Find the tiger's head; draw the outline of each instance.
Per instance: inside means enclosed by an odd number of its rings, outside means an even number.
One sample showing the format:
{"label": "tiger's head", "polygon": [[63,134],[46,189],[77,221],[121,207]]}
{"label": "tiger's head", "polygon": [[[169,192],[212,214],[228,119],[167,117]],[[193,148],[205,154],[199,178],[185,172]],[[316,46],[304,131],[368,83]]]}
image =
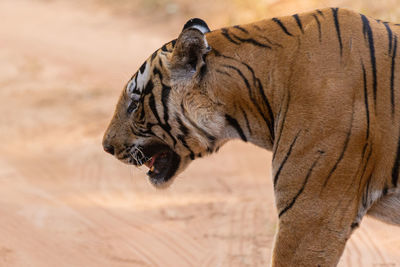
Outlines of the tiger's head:
{"label": "tiger's head", "polygon": [[199,19],[192,19],[187,22],[178,38],[166,44],[150,56],[128,82],[120,97],[113,117],[105,133],[103,140],[103,149],[125,163],[138,166],[145,165],[150,169],[147,174],[152,184],[159,188],[168,186],[176,175],[183,171],[192,160],[213,152],[224,142],[222,135],[224,124],[224,116],[220,109],[220,104],[215,101],[215,97],[210,93],[209,82],[203,77],[207,69],[206,58],[211,49],[208,44],[205,35],[210,31],[206,23]]}

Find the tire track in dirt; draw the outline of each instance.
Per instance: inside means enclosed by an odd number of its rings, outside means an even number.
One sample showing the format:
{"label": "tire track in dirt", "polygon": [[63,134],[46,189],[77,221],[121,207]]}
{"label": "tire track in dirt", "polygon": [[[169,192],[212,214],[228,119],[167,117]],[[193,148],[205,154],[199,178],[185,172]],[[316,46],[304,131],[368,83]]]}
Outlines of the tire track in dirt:
{"label": "tire track in dirt", "polygon": [[[87,207],[95,206],[98,214],[100,209],[102,213],[106,214],[107,222],[103,222],[118,228],[126,228],[130,229],[131,235],[134,235],[136,240],[147,240],[140,246],[136,245],[137,242],[129,242],[132,247],[135,251],[139,252],[138,256],[152,266],[164,266],[176,266],[173,262],[179,262],[184,266],[189,266],[193,263],[199,261],[199,255],[204,250],[189,237],[173,230],[169,230],[163,227],[154,227],[147,222],[149,218],[142,217],[137,213],[134,217],[124,218],[110,210],[103,208],[104,200],[110,192],[109,200],[116,195],[120,195],[120,193],[107,190],[107,186],[101,186],[100,199],[89,195],[88,198],[81,199]],[[43,159],[35,160],[27,160],[31,164],[24,164],[23,171],[24,175],[29,175],[33,178],[39,177],[48,181],[53,178],[57,180],[68,179],[67,177],[55,177],[61,168],[54,168],[55,164],[50,167]],[[107,177],[102,177],[98,171],[100,166],[94,168],[94,164],[88,165],[83,162],[89,162],[90,158],[86,159],[81,157],[81,163],[74,166],[79,174],[71,176],[86,178],[84,177],[97,177],[101,181],[107,181]],[[168,261],[164,261],[162,254],[152,253],[154,249],[168,255],[174,260]],[[84,196],[88,194],[78,188],[72,192],[79,196]],[[102,224],[101,220],[97,221],[90,215],[90,220],[96,222],[96,226]],[[22,160],[23,156],[18,154],[14,157]],[[75,209],[75,207],[66,203],[70,208]],[[44,187],[45,183],[40,186]],[[85,214],[80,215],[85,216]]]}
{"label": "tire track in dirt", "polygon": [[368,218],[368,217],[363,219],[362,225],[368,224],[368,226],[362,226],[355,231],[347,243],[344,253],[340,262],[338,266],[352,266],[356,267],[361,266],[397,266],[399,263],[397,259],[399,255],[394,256],[389,256],[389,254],[382,249],[386,246],[382,243],[383,237],[379,236],[379,231],[372,236],[371,233],[372,228],[368,227],[373,222],[377,224],[381,224],[381,227],[385,228],[385,224],[380,222],[374,222],[374,219]]}
{"label": "tire track in dirt", "polygon": [[375,240],[370,236],[368,228],[363,228],[363,232],[366,243],[369,243],[370,245],[371,250],[371,254],[375,254],[376,255],[375,257],[377,262],[382,262],[382,264],[387,264],[387,261],[385,256],[379,245],[379,241]]}
{"label": "tire track in dirt", "polygon": [[[103,209],[107,213],[128,226],[155,236],[157,237],[157,242],[161,243],[166,247],[167,247],[175,253],[171,253],[178,255],[188,264],[191,262],[198,262],[197,255],[205,250],[187,234],[183,234],[179,231],[175,231],[161,225],[153,225],[148,222],[149,218],[138,213],[136,213],[134,217],[121,215],[109,210]],[[114,190],[111,192],[105,184],[101,189],[101,195],[105,196],[109,195],[109,199],[113,199],[116,195],[124,199],[124,191]],[[89,175],[96,175],[102,181],[106,181],[110,179],[104,176],[101,171],[97,173]],[[90,201],[98,206],[102,206],[102,200],[95,198],[91,198]],[[82,165],[80,169],[86,169],[86,166]],[[98,166],[96,170],[101,170],[101,166]],[[83,196],[84,192],[82,192]]]}

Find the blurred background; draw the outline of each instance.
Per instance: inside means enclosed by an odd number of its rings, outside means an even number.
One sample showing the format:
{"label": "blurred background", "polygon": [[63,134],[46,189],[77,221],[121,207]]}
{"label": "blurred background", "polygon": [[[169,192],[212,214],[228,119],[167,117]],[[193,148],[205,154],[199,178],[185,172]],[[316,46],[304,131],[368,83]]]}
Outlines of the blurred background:
{"label": "blurred background", "polygon": [[[247,23],[258,19],[292,14],[328,6],[347,7],[376,18],[400,22],[400,0],[303,0],[209,0],[195,1],[173,0],[0,0],[0,179],[0,266],[243,266],[267,266],[270,260],[277,217],[274,206],[270,172],[271,153],[241,142],[230,142],[217,155],[195,161],[168,190],[158,191],[151,187],[145,176],[145,171],[124,165],[102,151],[101,140],[124,84],[149,55],[167,41],[177,37],[184,23],[191,17],[200,17],[207,21],[211,29],[229,25]],[[366,218],[349,241],[339,266],[400,266],[400,229]]]}

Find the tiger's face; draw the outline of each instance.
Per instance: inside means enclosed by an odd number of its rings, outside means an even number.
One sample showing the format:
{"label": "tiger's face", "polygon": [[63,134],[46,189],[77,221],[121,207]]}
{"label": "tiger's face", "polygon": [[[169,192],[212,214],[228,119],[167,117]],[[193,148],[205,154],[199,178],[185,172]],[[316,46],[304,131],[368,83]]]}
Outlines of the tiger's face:
{"label": "tiger's face", "polygon": [[207,82],[203,78],[206,66],[205,57],[210,50],[204,34],[210,30],[204,22],[198,19],[188,21],[178,39],[166,44],[149,57],[127,84],[120,97],[113,117],[103,138],[103,146],[106,151],[125,163],[138,166],[145,165],[149,168],[148,175],[152,184],[157,187],[167,187],[171,182],[173,177],[184,170],[191,161],[214,151],[221,141],[219,137],[224,124],[219,107],[208,93]]}

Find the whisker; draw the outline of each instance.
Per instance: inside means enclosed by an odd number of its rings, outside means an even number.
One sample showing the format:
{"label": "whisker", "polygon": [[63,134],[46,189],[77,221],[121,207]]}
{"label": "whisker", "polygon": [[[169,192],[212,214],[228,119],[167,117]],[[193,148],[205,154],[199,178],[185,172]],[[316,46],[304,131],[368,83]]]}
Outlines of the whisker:
{"label": "whisker", "polygon": [[138,166],[142,165],[146,162],[152,158],[150,158],[146,157],[141,149],[136,146],[132,146],[134,147],[130,147],[128,152],[132,159],[132,163],[134,161]]}

